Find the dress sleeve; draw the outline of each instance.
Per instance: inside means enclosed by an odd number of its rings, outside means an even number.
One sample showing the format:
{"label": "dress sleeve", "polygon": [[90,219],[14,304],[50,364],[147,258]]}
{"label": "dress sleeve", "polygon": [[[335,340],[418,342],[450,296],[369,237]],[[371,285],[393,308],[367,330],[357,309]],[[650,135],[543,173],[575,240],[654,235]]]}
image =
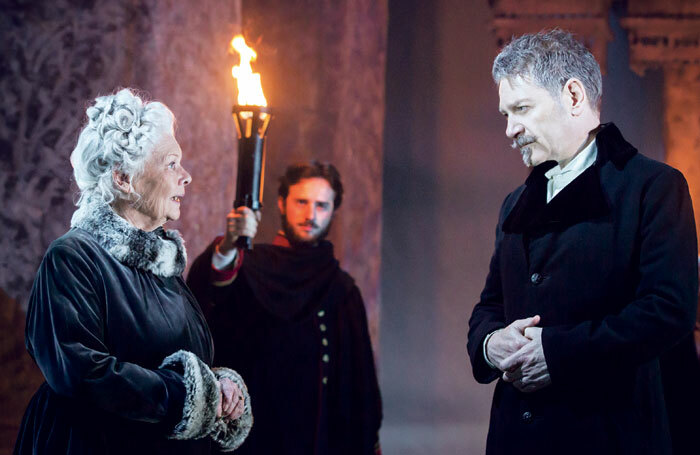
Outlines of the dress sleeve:
{"label": "dress sleeve", "polygon": [[696,316],[697,282],[697,246],[693,212],[687,185],[681,173],[669,168],[650,181],[642,197],[639,230],[638,284],[633,298],[619,313],[609,315],[601,319],[564,326],[544,327],[542,334],[544,352],[553,384],[568,384],[606,379],[612,372],[642,364],[656,358],[692,331]]}
{"label": "dress sleeve", "polygon": [[[104,322],[105,309],[103,297],[107,291],[100,269],[88,255],[64,243],[54,243],[44,257],[33,286],[27,317],[26,334],[27,348],[41,370],[49,386],[58,394],[69,397],[132,420],[164,424],[164,431],[170,431],[177,425],[181,425],[187,411],[186,402],[194,391],[193,386],[185,381],[188,371],[188,365],[180,365],[176,368],[145,368],[137,364],[121,361],[110,353],[104,342],[106,328]],[[202,403],[204,407],[216,406],[216,397],[213,403]],[[200,369],[208,367],[203,364],[193,366]]]}
{"label": "dress sleeve", "polygon": [[204,312],[206,318],[209,319],[214,308],[221,293],[226,293],[226,287],[234,282],[242,265],[243,261],[244,252],[239,250],[235,263],[228,269],[221,271],[216,270],[212,264],[212,259],[216,245],[222,240],[223,236],[218,236],[214,240],[192,263],[186,282]]}

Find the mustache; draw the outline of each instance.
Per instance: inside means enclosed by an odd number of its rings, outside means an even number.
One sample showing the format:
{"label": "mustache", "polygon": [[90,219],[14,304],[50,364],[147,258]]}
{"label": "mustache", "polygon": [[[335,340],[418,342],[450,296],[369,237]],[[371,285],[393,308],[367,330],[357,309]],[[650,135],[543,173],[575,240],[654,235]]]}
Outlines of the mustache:
{"label": "mustache", "polygon": [[520,136],[513,140],[511,146],[513,149],[522,148],[534,142],[538,139],[534,136]]}
{"label": "mustache", "polygon": [[308,226],[314,228],[318,228],[319,226],[313,221],[306,221],[308,222],[300,223],[299,226]]}

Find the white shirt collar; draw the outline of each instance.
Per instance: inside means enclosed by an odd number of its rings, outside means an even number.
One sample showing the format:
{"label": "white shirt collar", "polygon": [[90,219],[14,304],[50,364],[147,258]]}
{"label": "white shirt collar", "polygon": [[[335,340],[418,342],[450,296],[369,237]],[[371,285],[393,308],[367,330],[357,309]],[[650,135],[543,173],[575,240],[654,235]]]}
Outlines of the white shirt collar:
{"label": "white shirt collar", "polygon": [[558,164],[544,174],[547,179],[547,204],[569,184],[573,181],[595,162],[597,157],[597,148],[595,139],[573,158],[567,165],[561,168]]}
{"label": "white shirt collar", "polygon": [[596,141],[595,138],[566,165],[562,169],[558,164],[549,170],[544,174],[549,180],[563,174],[571,173],[577,176],[593,164],[597,157],[597,150]]}

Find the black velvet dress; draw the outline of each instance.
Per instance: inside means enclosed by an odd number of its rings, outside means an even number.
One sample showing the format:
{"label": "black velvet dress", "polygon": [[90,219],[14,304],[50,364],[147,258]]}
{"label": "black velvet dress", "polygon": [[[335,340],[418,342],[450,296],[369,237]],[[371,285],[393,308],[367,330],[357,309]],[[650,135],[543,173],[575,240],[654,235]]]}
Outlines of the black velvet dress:
{"label": "black velvet dress", "polygon": [[[163,252],[135,241],[115,242],[111,226],[95,222],[96,232],[74,228],[51,244],[40,266],[29,302],[26,331],[26,347],[41,370],[46,380],[30,402],[22,423],[15,449],[15,454],[207,454],[210,449],[210,438],[184,441],[171,440],[167,438],[182,417],[186,392],[182,372],[159,368],[164,358],[179,350],[190,351],[210,366],[213,355],[211,338],[202,312],[180,275],[185,259],[181,240],[172,238],[176,233],[159,230],[152,232],[178,253],[173,260],[163,259]],[[111,251],[105,250],[105,240],[111,243]],[[121,262],[113,255],[121,250]]]}
{"label": "black velvet dress", "polygon": [[378,432],[382,418],[381,403],[364,306],[360,292],[351,277],[340,268],[329,242],[323,242],[314,248],[292,248],[258,243],[251,252],[246,252],[238,276],[229,286],[217,287],[211,284],[211,262],[213,244],[195,260],[188,277],[188,283],[204,309],[214,337],[216,363],[235,369],[245,378],[255,412],[255,423],[248,438],[236,453],[241,454],[307,455],[311,454],[358,455],[374,454],[378,447]]}

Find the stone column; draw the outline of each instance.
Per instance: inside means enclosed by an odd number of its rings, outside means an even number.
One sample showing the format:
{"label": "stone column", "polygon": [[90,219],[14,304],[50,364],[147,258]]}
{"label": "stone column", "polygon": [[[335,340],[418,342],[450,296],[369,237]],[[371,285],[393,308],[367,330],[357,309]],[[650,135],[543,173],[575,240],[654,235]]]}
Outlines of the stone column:
{"label": "stone column", "polygon": [[237,140],[231,110],[236,98],[235,82],[231,75],[231,67],[238,62],[238,58],[228,53],[230,40],[241,31],[241,0],[206,0],[202,3],[173,0],[153,0],[150,15],[152,31],[147,41],[143,43],[143,55],[137,60],[146,71],[142,74],[136,74],[136,85],[145,87],[155,98],[163,100],[173,111],[177,118],[176,136],[183,150],[183,164],[193,177],[183,201],[180,221],[167,226],[179,229],[187,243],[189,265],[218,234],[224,232],[225,216],[231,208],[234,197],[237,162]]}

